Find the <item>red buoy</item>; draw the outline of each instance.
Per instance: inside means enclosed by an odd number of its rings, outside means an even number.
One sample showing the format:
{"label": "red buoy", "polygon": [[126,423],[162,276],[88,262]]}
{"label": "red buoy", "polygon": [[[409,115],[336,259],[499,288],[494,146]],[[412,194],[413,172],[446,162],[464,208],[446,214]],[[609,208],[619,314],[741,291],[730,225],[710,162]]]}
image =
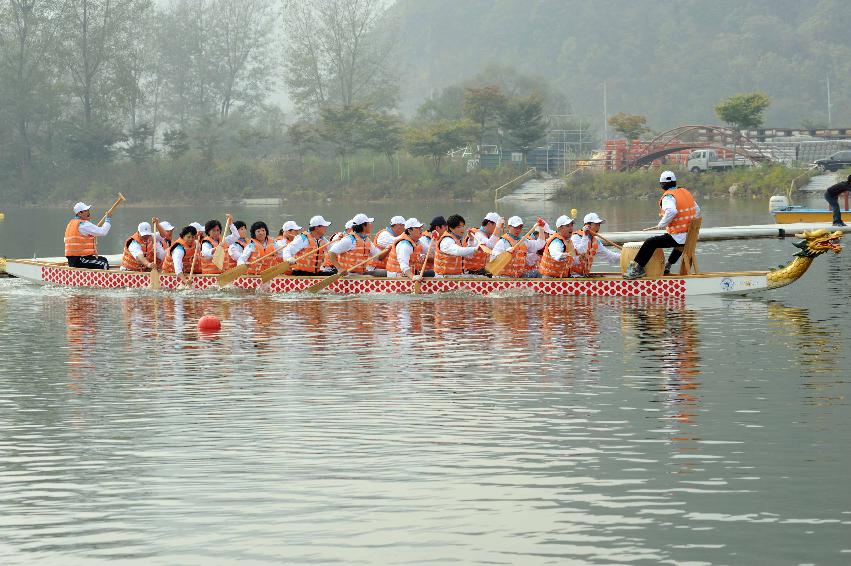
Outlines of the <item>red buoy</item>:
{"label": "red buoy", "polygon": [[221,328],[221,324],[220,320],[216,317],[211,315],[205,315],[199,319],[198,324],[198,330],[204,332],[202,331],[210,332],[219,331]]}

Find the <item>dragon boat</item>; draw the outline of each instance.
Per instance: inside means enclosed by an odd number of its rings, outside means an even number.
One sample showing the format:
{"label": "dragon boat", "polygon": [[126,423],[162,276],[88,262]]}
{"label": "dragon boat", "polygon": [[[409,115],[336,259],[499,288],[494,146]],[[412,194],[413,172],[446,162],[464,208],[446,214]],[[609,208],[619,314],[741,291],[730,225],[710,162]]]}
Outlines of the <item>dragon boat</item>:
{"label": "dragon boat", "polygon": [[[667,297],[678,298],[701,295],[744,294],[787,286],[803,276],[815,258],[829,251],[838,253],[843,249],[839,242],[843,232],[822,229],[795,235],[802,240],[793,244],[800,250],[789,264],[770,271],[700,273],[685,275],[672,275],[625,281],[620,273],[601,273],[585,278],[545,279],[451,278],[422,279],[419,291],[422,295],[458,291],[481,295],[517,290],[546,295],[636,297]],[[148,289],[151,280],[150,273],[140,272],[71,268],[58,261],[7,259],[6,267],[7,274],[36,283],[67,287],[113,289],[123,288]],[[410,294],[414,291],[412,282],[406,279],[359,276],[350,276],[339,279],[322,292],[338,294],[373,294],[377,293]],[[275,293],[302,293],[323,278],[314,276],[279,276],[262,285],[259,276],[246,275],[237,279],[229,286],[239,290]],[[161,290],[175,290],[189,287],[199,290],[219,290],[217,275],[194,276],[188,286],[182,286],[177,275],[162,274]]]}

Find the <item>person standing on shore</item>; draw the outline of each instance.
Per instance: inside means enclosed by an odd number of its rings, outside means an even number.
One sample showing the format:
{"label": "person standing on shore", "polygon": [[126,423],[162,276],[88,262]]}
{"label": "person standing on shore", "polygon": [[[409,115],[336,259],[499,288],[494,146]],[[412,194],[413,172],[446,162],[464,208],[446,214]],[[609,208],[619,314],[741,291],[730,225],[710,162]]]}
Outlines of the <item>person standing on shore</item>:
{"label": "person standing on shore", "polygon": [[842,219],[838,198],[841,193],[851,191],[851,174],[845,181],[834,184],[827,189],[824,195],[825,200],[827,201],[833,214],[833,218],[832,222],[834,226],[846,226]]}
{"label": "person standing on shore", "polygon": [[69,267],[106,270],[110,268],[107,258],[98,254],[96,243],[96,238],[106,236],[111,228],[111,220],[109,216],[105,217],[104,226],[100,227],[90,222],[90,206],[82,202],[77,202],[73,209],[75,216],[69,222],[66,228],[64,236],[64,251]]}

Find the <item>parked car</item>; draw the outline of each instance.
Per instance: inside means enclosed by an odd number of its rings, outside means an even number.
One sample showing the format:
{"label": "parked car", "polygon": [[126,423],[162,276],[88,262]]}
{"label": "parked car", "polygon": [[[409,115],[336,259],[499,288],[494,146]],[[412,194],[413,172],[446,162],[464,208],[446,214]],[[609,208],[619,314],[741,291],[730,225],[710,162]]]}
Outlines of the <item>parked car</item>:
{"label": "parked car", "polygon": [[814,164],[822,169],[821,170],[834,172],[844,168],[851,167],[851,150],[843,150],[835,153],[824,159],[815,160]]}

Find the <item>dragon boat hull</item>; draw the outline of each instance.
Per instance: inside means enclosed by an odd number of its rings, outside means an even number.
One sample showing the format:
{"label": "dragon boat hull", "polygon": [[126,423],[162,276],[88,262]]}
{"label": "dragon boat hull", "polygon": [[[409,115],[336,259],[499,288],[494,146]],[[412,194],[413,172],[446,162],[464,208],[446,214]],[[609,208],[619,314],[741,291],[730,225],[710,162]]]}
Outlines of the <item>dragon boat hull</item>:
{"label": "dragon boat hull", "polygon": [[[420,290],[422,294],[461,292],[479,295],[516,291],[545,295],[633,297],[663,297],[682,298],[687,296],[749,293],[770,288],[766,272],[737,272],[733,273],[705,273],[697,275],[660,277],[655,279],[623,280],[619,274],[611,273],[589,278],[547,279],[456,278],[448,279],[423,279]],[[34,260],[7,260],[6,270],[10,275],[37,283],[76,288],[121,289],[144,289],[149,287],[151,277],[146,273],[111,270],[107,271],[72,268],[57,263]],[[351,277],[340,279],[322,292],[334,294],[412,294],[413,283],[403,278]],[[259,276],[243,276],[232,283],[229,288],[280,294],[304,292],[311,285],[319,281],[320,277],[294,277],[280,276],[262,285]],[[218,290],[216,275],[200,275],[193,278],[192,287],[198,290]],[[173,290],[180,287],[178,278],[173,275],[161,275],[162,290]]]}

